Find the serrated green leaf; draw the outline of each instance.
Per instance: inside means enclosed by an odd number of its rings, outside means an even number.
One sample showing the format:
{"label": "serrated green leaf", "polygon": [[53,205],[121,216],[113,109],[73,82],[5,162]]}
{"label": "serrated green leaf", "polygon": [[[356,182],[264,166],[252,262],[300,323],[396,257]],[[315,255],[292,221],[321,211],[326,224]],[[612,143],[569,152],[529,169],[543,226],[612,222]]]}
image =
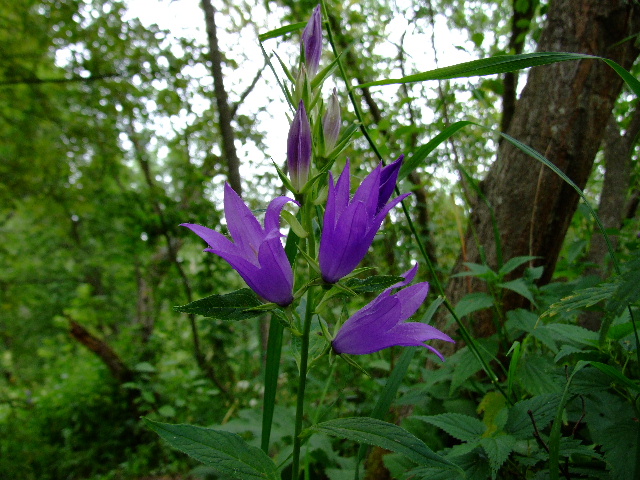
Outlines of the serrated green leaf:
{"label": "serrated green leaf", "polygon": [[453,275],[455,277],[461,277],[472,276],[483,279],[488,280],[494,280],[498,278],[498,275],[491,268],[486,265],[469,262],[464,262],[464,266],[469,270],[467,271],[460,272]]}
{"label": "serrated green leaf", "polygon": [[182,306],[175,306],[174,309],[179,312],[200,315],[211,318],[226,320],[241,320],[261,315],[264,312],[258,311],[251,311],[250,308],[261,306],[262,303],[251,289],[245,288],[223,295],[219,295],[215,294]]}
{"label": "serrated green leaf", "polygon": [[640,424],[637,420],[635,411],[628,402],[619,397],[606,392],[599,392],[598,394],[587,396],[585,409],[586,413],[585,419],[594,442],[602,446],[605,459],[611,470],[611,479],[622,480],[638,478],[638,450],[640,446],[638,442],[640,435]]}
{"label": "serrated green leaf", "polygon": [[565,379],[562,369],[556,366],[548,356],[538,355],[526,355],[520,363],[518,370],[518,382],[523,389],[533,395],[540,395],[548,393],[558,393],[562,391],[563,383]]}
{"label": "serrated green leaf", "polygon": [[444,467],[460,471],[460,468],[434,452],[423,442],[412,434],[397,425],[368,417],[352,417],[350,418],[337,419],[320,423],[306,429],[303,433],[308,435],[315,432],[376,446],[401,454],[421,465]]}
{"label": "serrated green leaf", "polygon": [[516,336],[523,332],[529,333],[533,331],[538,320],[538,316],[533,312],[523,309],[515,309],[507,312],[507,321],[505,325],[511,335]]}
{"label": "serrated green leaf", "polygon": [[455,446],[451,451],[450,456],[461,469],[463,469],[463,473],[458,472],[446,471],[431,467],[418,467],[411,470],[402,478],[405,480],[487,480],[490,476],[490,468],[486,457],[480,448],[476,448],[472,451],[458,454],[454,454],[454,450],[458,450]]}
{"label": "serrated green leaf", "polygon": [[640,258],[629,262],[624,266],[627,270],[621,275],[616,283],[617,287],[610,301],[607,305],[607,309],[612,311],[613,315],[618,315],[630,304],[634,304],[640,300],[640,271]]}
{"label": "serrated green leaf", "polygon": [[529,399],[518,402],[509,409],[507,424],[505,426],[505,431],[518,439],[523,439],[532,438],[534,430],[533,423],[528,413],[531,411],[538,430],[542,430],[547,427],[553,418],[560,402],[561,395],[558,393],[551,393],[536,396]]}
{"label": "serrated green leaf", "polygon": [[489,458],[489,461],[492,472],[492,476],[495,477],[499,469],[506,460],[515,447],[516,439],[510,435],[497,435],[492,437],[482,438],[480,443]]}
{"label": "serrated green leaf", "polygon": [[517,293],[522,296],[528,300],[535,306],[535,303],[532,292],[526,282],[522,278],[518,278],[511,281],[498,284],[498,287],[508,289]]}
{"label": "serrated green leaf", "polygon": [[506,275],[520,266],[535,259],[540,258],[536,256],[518,256],[512,258],[505,262],[498,272],[499,276],[502,277]]}
{"label": "serrated green leaf", "polygon": [[617,283],[604,283],[597,286],[579,290],[569,296],[564,298],[559,302],[552,304],[540,317],[551,317],[555,315],[582,309],[593,306],[601,301],[606,300],[612,297],[617,288]]}
{"label": "serrated green leaf", "polygon": [[418,415],[410,418],[420,420],[435,426],[443,430],[456,439],[467,442],[472,442],[480,439],[486,430],[486,426],[481,420],[467,415],[456,413],[446,413],[438,415],[428,416]]}
{"label": "serrated green leaf", "polygon": [[493,307],[494,303],[493,299],[489,294],[482,292],[469,293],[459,301],[455,308],[456,315],[460,318],[480,310]]}
{"label": "serrated green leaf", "polygon": [[239,480],[280,480],[276,467],[271,459],[261,450],[248,444],[239,436],[233,433],[185,424],[176,425],[157,422],[144,418],[145,423],[173,447],[189,455],[208,466],[223,474]]}
{"label": "serrated green leaf", "polygon": [[614,325],[611,327],[607,333],[607,338],[611,340],[618,341],[631,334],[632,334],[634,330],[634,325],[630,322]]}
{"label": "serrated green leaf", "polygon": [[[459,386],[469,378],[483,368],[481,363],[472,351],[466,346],[465,346],[448,359],[446,363],[455,365],[451,380],[450,391],[451,396]],[[486,363],[491,362],[494,358],[498,348],[497,343],[491,340],[478,340],[477,344],[480,353],[483,357]]]}
{"label": "serrated green leaf", "polygon": [[553,323],[537,327],[532,333],[536,337],[543,332],[553,339],[556,344],[564,345],[568,344],[580,347],[584,346],[591,347],[597,346],[598,342],[598,333],[576,325]]}

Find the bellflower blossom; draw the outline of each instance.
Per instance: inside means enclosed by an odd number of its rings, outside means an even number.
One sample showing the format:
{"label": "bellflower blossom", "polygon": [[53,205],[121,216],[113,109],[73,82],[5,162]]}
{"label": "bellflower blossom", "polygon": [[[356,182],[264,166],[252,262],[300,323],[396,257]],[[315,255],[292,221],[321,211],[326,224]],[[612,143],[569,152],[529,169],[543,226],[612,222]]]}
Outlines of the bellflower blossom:
{"label": "bellflower blossom", "polygon": [[318,70],[322,51],[322,41],[323,37],[322,30],[322,20],[321,7],[319,4],[314,10],[311,17],[303,31],[302,36],[302,46],[304,49],[304,55],[307,71],[311,79],[315,76]]}
{"label": "bellflower blossom", "polygon": [[410,193],[404,194],[387,203],[393,192],[403,159],[403,155],[394,162],[384,167],[380,164],[364,179],[351,200],[350,197],[350,165],[348,161],[336,185],[330,172],[329,190],[319,250],[319,262],[322,278],[329,283],[334,283],[350,273],[360,262],[366,254],[387,213]]}
{"label": "bellflower blossom", "polygon": [[182,224],[202,238],[210,246],[203,251],[217,254],[229,263],[242,277],[251,289],[265,299],[281,306],[288,306],[293,300],[293,272],[280,239],[283,235],[279,231],[279,222],[282,209],[287,202],[298,203],[288,197],[278,197],[271,201],[267,209],[263,228],[251,211],[229,184],[225,184],[224,195],[224,209],[229,231],[233,239],[233,242],[223,235],[211,229],[195,224]]}
{"label": "bellflower blossom", "polygon": [[434,348],[422,342],[430,340],[438,340],[453,342],[450,337],[432,326],[417,322],[404,322],[414,314],[423,302],[428,292],[429,286],[427,282],[418,283],[393,293],[393,291],[406,286],[413,280],[418,268],[417,263],[413,268],[401,275],[406,279],[386,289],[375,299],[348,319],[341,328],[332,343],[334,349],[339,355],[343,353],[357,355],[373,353],[392,346],[422,346],[432,351],[444,361],[443,355]]}
{"label": "bellflower blossom", "polygon": [[300,192],[308,180],[312,154],[312,141],[310,124],[303,101],[301,100],[289,131],[287,142],[287,164],[292,184],[296,192]]}

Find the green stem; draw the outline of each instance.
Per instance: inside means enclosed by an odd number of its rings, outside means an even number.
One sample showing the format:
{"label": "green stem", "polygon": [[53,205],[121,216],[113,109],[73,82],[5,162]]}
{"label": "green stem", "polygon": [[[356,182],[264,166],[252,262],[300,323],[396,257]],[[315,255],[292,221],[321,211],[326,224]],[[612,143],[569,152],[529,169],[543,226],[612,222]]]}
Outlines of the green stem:
{"label": "green stem", "polygon": [[284,327],[273,314],[270,321],[265,373],[265,389],[263,405],[262,430],[261,437],[261,447],[264,452],[268,454],[272,424],[275,406],[275,400],[281,355],[283,334]]}
{"label": "green stem", "polygon": [[309,341],[311,321],[313,314],[313,288],[309,288],[307,292],[307,299],[301,346],[299,371],[299,380],[295,422],[293,450],[292,469],[292,480],[297,480],[299,477],[300,451],[302,442],[301,436],[304,407],[304,400],[308,361]]}

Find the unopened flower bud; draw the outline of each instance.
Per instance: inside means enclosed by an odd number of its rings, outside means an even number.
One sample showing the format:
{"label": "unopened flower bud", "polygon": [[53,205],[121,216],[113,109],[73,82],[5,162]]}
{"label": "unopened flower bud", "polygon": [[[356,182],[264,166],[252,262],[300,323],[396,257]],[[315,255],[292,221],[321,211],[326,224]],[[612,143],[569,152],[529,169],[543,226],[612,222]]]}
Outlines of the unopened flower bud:
{"label": "unopened flower bud", "polygon": [[311,130],[309,121],[303,101],[301,100],[289,131],[287,143],[287,164],[292,185],[296,192],[300,192],[308,180],[312,153],[312,145]]}
{"label": "unopened flower bud", "polygon": [[314,10],[311,17],[302,34],[302,46],[304,49],[305,62],[309,76],[311,78],[315,77],[319,66],[322,49],[322,41],[323,37],[322,30],[322,24],[321,7],[319,4]]}
{"label": "unopened flower bud", "polygon": [[324,151],[325,155],[328,155],[334,148],[338,140],[341,126],[341,115],[339,101],[335,87],[328,101],[327,109],[323,118]]}

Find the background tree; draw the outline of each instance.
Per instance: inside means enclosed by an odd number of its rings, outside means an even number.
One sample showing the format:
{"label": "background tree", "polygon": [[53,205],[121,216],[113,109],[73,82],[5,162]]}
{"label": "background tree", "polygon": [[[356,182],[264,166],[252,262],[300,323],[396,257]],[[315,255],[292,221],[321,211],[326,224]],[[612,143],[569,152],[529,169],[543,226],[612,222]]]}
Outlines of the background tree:
{"label": "background tree", "polygon": [[[466,257],[460,257],[455,271],[462,271],[464,262],[486,263],[496,269],[509,258],[525,255],[541,257],[531,264],[544,267],[539,285],[550,282],[568,228],[578,203],[578,194],[544,166],[535,164],[528,156],[507,142],[502,142],[497,158],[480,186],[486,201],[476,200],[469,220],[469,227],[465,236]],[[610,115],[622,87],[622,81],[613,70],[601,62],[585,61],[560,63],[531,70],[509,126],[508,134],[535,149],[549,159],[582,189],[586,185]],[[578,52],[610,58],[629,69],[638,55],[638,49],[628,38],[637,30],[640,20],[638,5],[626,1],[602,2],[564,0],[551,3],[537,50]],[[454,304],[470,291],[466,279],[453,277],[447,289],[447,294]],[[475,331],[481,337],[495,332],[495,326],[488,316],[477,321]],[[515,293],[504,296],[504,309],[509,310],[524,305],[524,299]],[[491,215],[495,215],[499,236],[495,238]],[[482,288],[477,281],[470,289],[475,290]]]}

